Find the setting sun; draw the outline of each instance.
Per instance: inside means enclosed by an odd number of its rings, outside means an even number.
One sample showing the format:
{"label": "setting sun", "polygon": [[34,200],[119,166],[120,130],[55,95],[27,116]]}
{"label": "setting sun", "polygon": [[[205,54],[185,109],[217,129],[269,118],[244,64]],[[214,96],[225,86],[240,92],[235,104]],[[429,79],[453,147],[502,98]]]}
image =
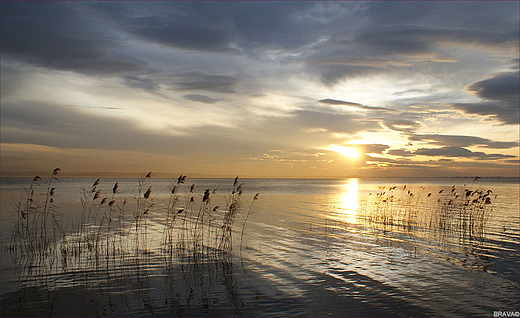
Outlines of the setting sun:
{"label": "setting sun", "polygon": [[343,146],[339,146],[332,144],[328,149],[335,152],[353,159],[357,158],[360,154],[359,153],[356,149],[348,147]]}

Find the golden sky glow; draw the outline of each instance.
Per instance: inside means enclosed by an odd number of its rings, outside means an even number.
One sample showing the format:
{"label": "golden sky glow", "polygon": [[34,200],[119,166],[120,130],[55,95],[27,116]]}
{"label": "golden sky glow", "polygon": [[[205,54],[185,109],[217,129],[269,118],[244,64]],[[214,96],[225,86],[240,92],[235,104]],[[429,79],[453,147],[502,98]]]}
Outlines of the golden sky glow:
{"label": "golden sky glow", "polygon": [[138,173],[151,170],[162,175],[269,177],[339,177],[518,176],[519,97],[518,2],[470,2],[421,1],[413,2],[143,2],[1,2],[1,169],[4,176],[62,169],[63,173]]}
{"label": "golden sky glow", "polygon": [[351,158],[354,159],[360,156],[359,152],[354,148],[350,147],[342,146],[338,146],[333,144],[327,149],[330,150],[331,150],[340,154]]}

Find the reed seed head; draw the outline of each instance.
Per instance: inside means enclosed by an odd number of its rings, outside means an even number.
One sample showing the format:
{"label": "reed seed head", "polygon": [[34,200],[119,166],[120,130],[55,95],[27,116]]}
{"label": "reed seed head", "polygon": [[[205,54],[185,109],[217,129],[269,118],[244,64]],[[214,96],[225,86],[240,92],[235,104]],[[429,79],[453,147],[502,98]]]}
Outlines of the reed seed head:
{"label": "reed seed head", "polygon": [[145,193],[144,196],[145,199],[148,199],[150,197],[151,193],[151,185]]}
{"label": "reed seed head", "polygon": [[112,192],[113,194],[117,193],[118,187],[118,182],[116,182],[113,188]]}
{"label": "reed seed head", "polygon": [[209,198],[210,194],[210,189],[206,189],[204,195],[203,200],[201,201],[208,203]]}

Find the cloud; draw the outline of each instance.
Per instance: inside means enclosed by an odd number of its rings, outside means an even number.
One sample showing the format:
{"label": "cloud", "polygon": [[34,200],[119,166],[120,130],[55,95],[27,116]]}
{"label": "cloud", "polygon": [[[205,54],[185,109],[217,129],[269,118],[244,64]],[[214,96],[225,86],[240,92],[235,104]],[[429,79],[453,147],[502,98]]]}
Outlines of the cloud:
{"label": "cloud", "polygon": [[467,114],[484,116],[497,121],[503,124],[512,125],[519,123],[520,86],[519,75],[518,71],[498,74],[488,79],[479,81],[471,84],[465,88],[468,92],[483,99],[482,101],[474,103],[455,103],[451,104],[454,108],[462,111]]}
{"label": "cloud", "polygon": [[220,100],[211,98],[208,96],[200,94],[186,94],[188,95],[183,95],[184,98],[188,100],[196,102],[200,102],[204,103],[211,104],[218,102]]}
{"label": "cloud", "polygon": [[[1,34],[2,50],[2,142],[38,144],[59,147],[172,154],[210,162],[215,158],[255,158],[264,153],[276,158],[277,153],[267,150],[280,149],[280,158],[294,163],[319,161],[318,167],[327,168],[328,160],[346,159],[335,153],[318,154],[316,150],[331,145],[356,141],[360,152],[379,154],[396,156],[385,164],[406,167],[411,156],[425,156],[437,166],[443,159],[470,158],[469,163],[506,156],[471,151],[466,148],[510,149],[517,147],[518,101],[518,3],[514,2],[276,2],[229,2],[193,1],[135,2],[7,2],[2,4]],[[500,128],[502,141],[493,141],[498,132],[484,120],[512,125]],[[417,151],[409,142],[425,143]],[[499,69],[510,71],[485,77]],[[344,96],[345,100],[326,98],[328,96]],[[476,124],[475,130],[467,131],[471,124]]]}
{"label": "cloud", "polygon": [[451,104],[452,107],[461,111],[466,114],[470,115],[474,115],[486,117],[489,120],[496,121],[502,124],[509,125],[514,125],[519,124],[519,115],[518,102],[516,105],[512,103],[507,102],[497,101],[490,102],[482,101],[484,102],[470,103],[457,103]]}
{"label": "cloud", "polygon": [[381,144],[362,144],[358,145],[355,145],[362,148],[363,149],[365,153],[375,153],[382,154],[386,149],[390,148],[390,146]]}
{"label": "cloud", "polygon": [[[477,43],[481,45],[494,46],[502,44],[513,46],[518,42],[518,28],[512,26],[516,19],[511,15],[505,14],[504,10],[511,10],[516,13],[519,7],[518,3],[509,3],[500,8],[489,2],[456,3],[436,2],[411,2],[407,3],[393,2],[382,3],[374,2],[368,4],[366,10],[371,22],[369,30],[376,30],[379,34],[395,40],[401,39],[410,42],[418,41],[423,42],[444,42],[453,41],[467,43]],[[410,50],[419,51],[423,49],[422,45],[407,45],[404,50]],[[372,41],[377,45],[376,41]]]}
{"label": "cloud", "polygon": [[483,99],[494,100],[505,100],[518,101],[520,90],[519,72],[512,72],[510,73],[506,73],[498,74],[488,79],[479,81],[469,85],[466,89],[469,93],[473,94]]}
{"label": "cloud", "polygon": [[423,89],[414,88],[412,89],[408,89],[404,91],[398,92],[393,93],[394,96],[400,96],[412,93],[421,93],[419,94],[427,93],[427,91]]}
{"label": "cloud", "polygon": [[93,75],[100,75],[123,74],[130,72],[141,72],[149,68],[146,62],[118,52],[118,40],[112,33],[108,33],[97,20],[83,14],[70,4],[61,2],[7,2],[2,4],[1,34],[2,40],[2,54],[19,58],[28,63],[59,70],[71,70],[81,73]]}
{"label": "cloud", "polygon": [[436,43],[474,43],[490,47],[498,45],[502,45],[513,46],[518,40],[518,30],[511,29],[507,32],[495,32],[491,31],[477,32],[473,30],[464,30],[434,27],[425,27],[395,26],[393,27],[364,33],[359,36],[357,42],[371,47],[378,52],[392,55],[417,56],[430,56],[435,60],[439,58],[443,59],[444,55],[436,51],[435,46]]}
{"label": "cloud", "polygon": [[346,114],[334,111],[330,112],[317,111],[313,110],[296,110],[290,114],[295,117],[293,119],[297,126],[316,129],[323,129],[329,132],[352,134],[365,130],[377,129],[381,128],[376,121],[367,120],[362,116],[354,114]]}
{"label": "cloud", "polygon": [[[447,146],[439,148],[420,148],[416,150],[396,149],[387,150],[387,154],[394,156],[405,157],[425,156],[434,157],[462,158],[465,158],[479,160],[492,160],[512,158],[516,158],[518,157],[513,155],[495,154],[487,154],[483,152],[474,152],[470,150],[463,147],[455,146]],[[445,160],[448,158],[442,158],[441,159]]]}
{"label": "cloud", "polygon": [[409,133],[411,133],[415,132],[418,128],[422,127],[421,123],[409,119],[401,118],[385,118],[387,119],[383,119],[382,124],[387,128],[391,130]]}
{"label": "cloud", "polygon": [[380,110],[389,111],[393,111],[395,110],[383,107],[377,107],[367,106],[356,103],[343,101],[339,100],[329,99],[321,99],[323,100],[319,100],[319,102],[332,105],[338,105],[352,107],[360,109],[369,110]]}
{"label": "cloud", "polygon": [[85,111],[80,108],[63,106],[39,102],[26,102],[19,103],[2,103],[2,142],[9,143],[23,143],[45,145],[53,147],[63,147],[97,149],[110,149],[114,150],[133,149],[145,137],[137,122],[127,119],[98,115]]}
{"label": "cloud", "polygon": [[[506,12],[518,12],[518,3],[509,3],[500,8],[489,3],[446,3],[438,2],[389,2],[385,3],[377,2],[363,3],[356,11],[357,17],[348,20],[344,15],[344,22],[335,24],[336,29],[328,29],[324,32],[329,35],[328,40],[307,59],[310,71],[318,72],[324,85],[333,86],[343,80],[379,74],[400,73],[407,75],[407,71],[417,70],[418,62],[425,63],[427,73],[431,71],[432,63],[459,62],[458,57],[449,55],[445,49],[446,47],[471,46],[476,49],[492,51],[498,48],[504,48],[517,51],[519,36],[517,17]],[[486,20],[485,24],[479,23]]]}
{"label": "cloud", "polygon": [[239,79],[234,77],[222,75],[213,75],[195,72],[190,72],[186,73],[182,73],[173,75],[171,77],[173,84],[175,90],[186,91],[198,90],[222,93],[236,93],[234,88],[239,81]]}
{"label": "cloud", "polygon": [[128,18],[125,22],[125,30],[131,32],[145,40],[150,41],[169,46],[206,51],[220,51],[225,49],[230,45],[231,38],[230,34],[225,30],[221,30],[211,26],[206,26],[198,20],[195,24],[193,20],[188,23],[187,17],[177,16],[169,18],[151,17],[144,17]]}
{"label": "cloud", "polygon": [[143,89],[147,91],[154,92],[160,90],[160,87],[158,83],[148,78],[142,78],[135,76],[127,75],[122,77],[123,81],[123,85],[124,84],[129,87],[134,88],[138,88]]}
{"label": "cloud", "polygon": [[435,144],[445,146],[466,147],[475,146],[480,146],[485,148],[498,149],[508,149],[520,146],[518,142],[509,142],[495,141],[488,139],[475,136],[455,135],[426,134],[416,134],[414,135],[409,135],[408,139],[412,141],[427,141],[432,144]]}
{"label": "cloud", "polygon": [[387,154],[394,156],[407,157],[413,157],[415,152],[407,150],[403,149],[392,149],[387,151]]}
{"label": "cloud", "polygon": [[492,160],[510,158],[515,158],[517,157],[512,155],[496,154],[487,154],[483,152],[472,152],[472,151],[462,147],[450,146],[445,147],[437,148],[421,148],[414,151],[415,156],[416,155],[431,156],[450,157],[468,158],[482,160]]}

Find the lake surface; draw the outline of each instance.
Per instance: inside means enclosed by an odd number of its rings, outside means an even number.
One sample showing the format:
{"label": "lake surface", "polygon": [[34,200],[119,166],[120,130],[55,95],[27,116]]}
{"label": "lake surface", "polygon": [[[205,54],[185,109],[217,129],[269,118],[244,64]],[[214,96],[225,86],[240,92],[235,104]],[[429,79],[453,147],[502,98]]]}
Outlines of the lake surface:
{"label": "lake surface", "polygon": [[[31,178],[1,178],[1,225],[2,255],[1,262],[1,316],[143,316],[336,317],[443,316],[490,317],[496,311],[519,312],[519,252],[520,244],[519,187],[517,179],[357,179],[331,180],[279,179],[240,179],[236,185],[233,179],[187,179],[182,184],[176,179],[156,179],[144,178],[140,194],[138,179],[103,179],[93,188],[95,179],[61,178],[49,185],[46,179],[34,186],[32,209],[17,213],[16,204],[27,207],[23,187],[29,190]],[[33,227],[45,221],[47,231]],[[45,245],[33,238],[45,238]],[[46,195],[54,187],[53,196]]]}

